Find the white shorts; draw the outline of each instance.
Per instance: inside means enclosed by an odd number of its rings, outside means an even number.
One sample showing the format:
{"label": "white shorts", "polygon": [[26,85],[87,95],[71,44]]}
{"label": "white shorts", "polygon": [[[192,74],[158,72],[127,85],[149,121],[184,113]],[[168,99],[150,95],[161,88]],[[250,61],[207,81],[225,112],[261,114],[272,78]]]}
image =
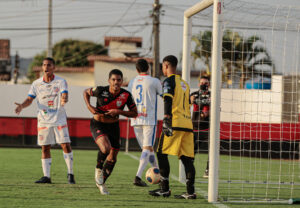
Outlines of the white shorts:
{"label": "white shorts", "polygon": [[156,126],[152,125],[137,125],[139,126],[134,126],[134,131],[138,142],[141,148],[145,146],[153,146],[155,141],[156,133]]}
{"label": "white shorts", "polygon": [[42,146],[43,145],[50,145],[58,143],[59,144],[66,143],[70,143],[70,139],[67,125],[62,125],[64,126],[57,126],[47,127],[39,126],[38,129],[38,145]]}

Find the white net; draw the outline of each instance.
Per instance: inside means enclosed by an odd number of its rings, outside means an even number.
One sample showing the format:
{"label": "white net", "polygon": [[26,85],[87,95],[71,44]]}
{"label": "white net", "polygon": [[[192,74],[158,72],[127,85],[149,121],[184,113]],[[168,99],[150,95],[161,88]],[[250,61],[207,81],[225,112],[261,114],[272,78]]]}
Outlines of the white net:
{"label": "white net", "polygon": [[[222,9],[222,27],[223,33],[222,56],[222,73],[220,143],[219,192],[220,200],[226,201],[255,200],[276,201],[285,199],[300,197],[300,174],[299,151],[300,130],[299,115],[299,86],[300,14],[300,7],[285,5],[277,5],[270,3],[261,3],[238,0],[225,0]],[[200,75],[209,75],[211,70],[212,7],[197,13],[193,18],[192,58],[194,62],[192,66],[201,71]],[[207,141],[200,136],[197,140],[203,144],[198,151],[195,164],[196,168],[198,185],[202,190],[206,189],[207,179],[202,178],[205,169],[207,157]]]}

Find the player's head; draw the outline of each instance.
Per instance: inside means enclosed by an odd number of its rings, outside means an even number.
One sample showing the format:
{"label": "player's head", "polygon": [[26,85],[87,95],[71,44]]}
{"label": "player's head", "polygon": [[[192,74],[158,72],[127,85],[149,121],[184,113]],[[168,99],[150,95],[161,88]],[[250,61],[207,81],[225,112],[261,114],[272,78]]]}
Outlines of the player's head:
{"label": "player's head", "polygon": [[114,92],[118,92],[119,91],[121,86],[122,86],[123,80],[123,73],[118,69],[114,69],[110,71],[109,75],[109,79],[108,81],[110,86],[110,90]]}
{"label": "player's head", "polygon": [[178,63],[178,61],[176,57],[172,55],[169,55],[167,56],[163,59],[163,62],[162,67],[163,73],[166,77],[167,76],[171,74],[174,74],[176,72],[176,68]]}
{"label": "player's head", "polygon": [[205,76],[201,76],[199,79],[199,86],[200,90],[207,91],[209,87],[209,77]]}
{"label": "player's head", "polygon": [[136,68],[138,72],[139,73],[143,72],[147,72],[149,68],[149,66],[148,62],[144,59],[139,59],[136,63]]}
{"label": "player's head", "polygon": [[55,62],[53,58],[49,57],[43,59],[42,67],[44,74],[45,75],[51,77],[53,75],[55,68]]}

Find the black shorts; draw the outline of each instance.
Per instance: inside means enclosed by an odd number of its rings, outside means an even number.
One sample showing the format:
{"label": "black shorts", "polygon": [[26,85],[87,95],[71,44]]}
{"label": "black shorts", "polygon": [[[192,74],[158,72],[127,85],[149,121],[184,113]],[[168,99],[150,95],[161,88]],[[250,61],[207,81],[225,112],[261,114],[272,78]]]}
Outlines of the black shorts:
{"label": "black shorts", "polygon": [[120,131],[119,122],[111,123],[103,123],[92,119],[90,123],[90,129],[95,142],[100,136],[105,135],[108,137],[111,144],[112,148],[119,150],[120,148]]}

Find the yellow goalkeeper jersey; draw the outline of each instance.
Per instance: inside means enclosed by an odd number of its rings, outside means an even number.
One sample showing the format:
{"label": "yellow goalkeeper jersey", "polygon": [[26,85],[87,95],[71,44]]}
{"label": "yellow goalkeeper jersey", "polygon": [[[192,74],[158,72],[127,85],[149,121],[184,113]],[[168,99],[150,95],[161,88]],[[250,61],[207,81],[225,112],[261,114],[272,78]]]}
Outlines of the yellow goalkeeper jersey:
{"label": "yellow goalkeeper jersey", "polygon": [[166,78],[163,83],[163,97],[164,97],[168,96],[172,98],[172,128],[175,130],[188,131],[192,131],[193,127],[191,118],[190,105],[189,95],[190,91],[189,85],[178,75],[173,74]]}

